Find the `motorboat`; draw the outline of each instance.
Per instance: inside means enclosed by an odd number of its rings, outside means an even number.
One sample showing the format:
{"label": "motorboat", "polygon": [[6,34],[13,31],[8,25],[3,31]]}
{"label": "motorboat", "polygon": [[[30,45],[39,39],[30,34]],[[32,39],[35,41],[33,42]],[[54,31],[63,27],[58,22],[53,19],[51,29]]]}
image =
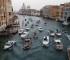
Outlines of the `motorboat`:
{"label": "motorboat", "polygon": [[31,42],[31,38],[26,38],[23,44],[23,49],[29,49],[30,47]]}
{"label": "motorboat", "polygon": [[41,27],[39,27],[39,31],[42,32],[43,30],[43,28]]}
{"label": "motorboat", "polygon": [[30,34],[28,32],[24,32],[21,34],[21,38],[25,38]]}
{"label": "motorboat", "polygon": [[32,24],[31,27],[32,28],[35,26]]}
{"label": "motorboat", "polygon": [[5,50],[10,48],[17,42],[12,40],[10,40],[12,41],[9,40],[4,46],[4,48]]}
{"label": "motorboat", "polygon": [[58,21],[58,19],[57,19],[54,21]]}
{"label": "motorboat", "polygon": [[38,23],[36,23],[36,26],[38,26]]}
{"label": "motorboat", "polygon": [[26,22],[26,19],[25,20]]}
{"label": "motorboat", "polygon": [[43,24],[48,24],[46,22]]}
{"label": "motorboat", "polygon": [[65,25],[69,25],[70,24],[66,21],[65,21],[61,24]]}
{"label": "motorboat", "polygon": [[44,36],[43,42],[43,46],[44,46],[48,47],[49,45],[49,36]]}
{"label": "motorboat", "polygon": [[29,19],[30,20],[32,20],[31,16]]}
{"label": "motorboat", "polygon": [[27,23],[24,25],[27,26]]}
{"label": "motorboat", "polygon": [[18,32],[20,34],[24,33],[23,32],[23,29],[19,29]]}
{"label": "motorboat", "polygon": [[33,36],[35,39],[39,37],[37,33],[37,32],[36,30],[33,34]]}
{"label": "motorboat", "polygon": [[50,30],[49,31],[50,36],[55,36],[55,32]]}
{"label": "motorboat", "polygon": [[58,50],[62,50],[63,48],[63,47],[62,43],[60,39],[54,39],[55,43],[55,48]]}
{"label": "motorboat", "polygon": [[31,29],[28,27],[26,27],[26,30],[29,31]]}
{"label": "motorboat", "polygon": [[55,33],[57,36],[61,36],[61,32],[57,29]]}
{"label": "motorboat", "polygon": [[29,24],[29,21],[26,22]]}
{"label": "motorboat", "polygon": [[40,20],[37,20],[39,21],[35,22],[39,24],[40,22]]}

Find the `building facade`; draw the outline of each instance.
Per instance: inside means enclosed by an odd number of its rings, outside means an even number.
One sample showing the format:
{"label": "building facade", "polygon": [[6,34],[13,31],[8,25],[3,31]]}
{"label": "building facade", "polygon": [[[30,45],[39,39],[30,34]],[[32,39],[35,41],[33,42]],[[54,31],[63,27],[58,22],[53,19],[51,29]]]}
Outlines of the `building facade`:
{"label": "building facade", "polygon": [[44,7],[41,9],[41,16],[51,18],[57,17],[58,15],[58,10],[59,6],[53,5],[48,5]]}
{"label": "building facade", "polygon": [[24,2],[22,6],[23,7],[19,10],[19,14],[28,15],[40,16],[40,11],[35,9],[31,9],[29,5],[27,6],[25,6]]}
{"label": "building facade", "polygon": [[59,6],[53,5],[50,7],[50,18],[57,18],[58,16],[58,12]]}
{"label": "building facade", "polygon": [[4,30],[6,26],[10,25],[10,24],[12,21],[12,16],[13,18],[12,11],[13,10],[12,7],[11,0],[0,0],[0,31],[3,31]]}
{"label": "building facade", "polygon": [[68,22],[70,25],[70,2],[66,3],[64,3],[63,14],[64,21]]}
{"label": "building facade", "polygon": [[63,12],[64,4],[60,4],[60,6],[58,12],[59,12],[58,15],[58,20],[63,21]]}
{"label": "building facade", "polygon": [[50,9],[49,9],[51,5],[48,5],[46,6],[41,9],[41,14],[40,12],[41,16],[45,17],[49,17],[50,15]]}
{"label": "building facade", "polygon": [[26,6],[23,2],[23,4],[20,10],[19,9],[19,14],[26,14]]}

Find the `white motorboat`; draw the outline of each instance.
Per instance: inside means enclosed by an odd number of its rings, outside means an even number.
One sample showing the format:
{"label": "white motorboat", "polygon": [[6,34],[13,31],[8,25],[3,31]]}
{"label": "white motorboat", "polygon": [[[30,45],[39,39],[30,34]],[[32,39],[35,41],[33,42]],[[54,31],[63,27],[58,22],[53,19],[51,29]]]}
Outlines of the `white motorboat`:
{"label": "white motorboat", "polygon": [[58,21],[58,19],[57,19],[54,21]]}
{"label": "white motorboat", "polygon": [[43,28],[41,27],[39,27],[39,31],[42,32],[43,30]]}
{"label": "white motorboat", "polygon": [[65,21],[61,24],[65,25],[69,25],[70,24],[66,21]]}
{"label": "white motorboat", "polygon": [[12,40],[10,41],[9,41],[5,44],[4,48],[5,50],[10,48],[17,42]]}
{"label": "white motorboat", "polygon": [[21,34],[21,38],[25,38],[30,34],[27,32],[23,32],[23,34]]}
{"label": "white motorboat", "polygon": [[58,50],[62,50],[63,48],[63,47],[62,43],[60,39],[54,39],[55,43],[55,48]]}
{"label": "white motorboat", "polygon": [[55,36],[55,32],[50,30],[49,31],[50,36]]}
{"label": "white motorboat", "polygon": [[38,26],[38,23],[36,23],[36,26]]}
{"label": "white motorboat", "polygon": [[59,30],[55,30],[57,31],[55,32],[57,36],[61,36],[61,32]]}
{"label": "white motorboat", "polygon": [[20,34],[24,33],[23,32],[23,29],[19,29],[18,32]]}
{"label": "white motorboat", "polygon": [[26,27],[26,30],[29,31],[31,29],[28,27]]}
{"label": "white motorboat", "polygon": [[44,46],[48,47],[49,45],[49,36],[44,36],[43,42],[43,46]]}

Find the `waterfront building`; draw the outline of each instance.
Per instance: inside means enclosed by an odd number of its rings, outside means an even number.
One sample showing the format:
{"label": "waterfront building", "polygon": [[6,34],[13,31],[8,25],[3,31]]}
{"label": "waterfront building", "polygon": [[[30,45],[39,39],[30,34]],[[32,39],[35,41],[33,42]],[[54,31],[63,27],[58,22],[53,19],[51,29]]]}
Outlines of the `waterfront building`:
{"label": "waterfront building", "polygon": [[42,8],[40,13],[42,17],[49,17],[50,15],[50,6],[52,5],[48,5],[46,6],[45,6]]}
{"label": "waterfront building", "polygon": [[40,11],[35,9],[30,9],[31,13],[31,15],[36,16],[40,16]]}
{"label": "waterfront building", "polygon": [[68,24],[70,24],[70,2],[66,3],[64,3],[63,14],[63,18],[65,23],[66,22]]}
{"label": "waterfront building", "polygon": [[47,5],[41,9],[41,16],[45,17],[52,18],[58,17],[58,10],[59,6],[55,5]]}
{"label": "waterfront building", "polygon": [[57,18],[58,16],[58,12],[59,6],[56,5],[52,5],[50,8],[50,18]]}
{"label": "waterfront building", "polygon": [[5,29],[5,27],[11,24],[13,15],[12,14],[13,8],[12,7],[11,0],[0,0],[0,31],[6,30]]}
{"label": "waterfront building", "polygon": [[26,11],[26,15],[31,15],[31,13],[30,6],[28,4]]}
{"label": "waterfront building", "polygon": [[20,10],[19,9],[19,14],[26,14],[26,6],[23,2],[23,4]]}
{"label": "waterfront building", "polygon": [[59,12],[58,15],[58,20],[63,21],[63,10],[64,4],[60,4],[60,6],[58,12]]}

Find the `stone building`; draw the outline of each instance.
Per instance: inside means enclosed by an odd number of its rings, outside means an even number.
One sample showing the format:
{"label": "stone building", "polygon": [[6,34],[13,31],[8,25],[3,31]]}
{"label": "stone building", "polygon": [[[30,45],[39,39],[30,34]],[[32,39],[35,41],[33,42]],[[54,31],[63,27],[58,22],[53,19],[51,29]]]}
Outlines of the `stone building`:
{"label": "stone building", "polygon": [[50,10],[49,9],[51,5],[46,5],[48,6],[44,6],[41,10],[41,13],[40,13],[42,17],[49,17],[50,15]]}
{"label": "stone building", "polygon": [[12,16],[13,18],[12,11],[13,10],[12,7],[11,0],[0,0],[0,31],[3,31],[4,30],[6,26],[10,25],[10,24],[12,21]]}
{"label": "stone building", "polygon": [[50,10],[50,18],[57,18],[58,16],[58,12],[59,6],[55,5],[52,5],[49,10]]}
{"label": "stone building", "polygon": [[64,3],[63,14],[63,18],[65,23],[66,22],[68,24],[70,24],[70,2],[66,3]]}
{"label": "stone building", "polygon": [[63,12],[64,4],[60,4],[60,6],[58,12],[59,12],[58,15],[58,20],[63,21]]}

